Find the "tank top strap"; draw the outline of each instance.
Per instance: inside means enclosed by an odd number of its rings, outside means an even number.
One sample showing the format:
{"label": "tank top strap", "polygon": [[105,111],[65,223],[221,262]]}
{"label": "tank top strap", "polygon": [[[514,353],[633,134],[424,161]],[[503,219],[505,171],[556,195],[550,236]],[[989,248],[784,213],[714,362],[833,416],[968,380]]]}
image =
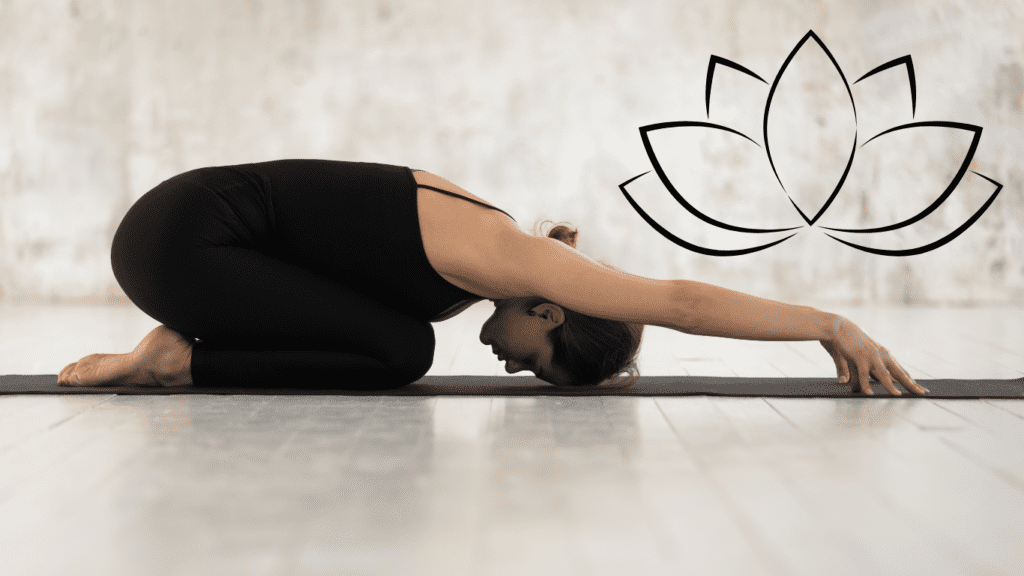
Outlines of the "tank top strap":
{"label": "tank top strap", "polygon": [[515,218],[510,215],[506,212],[500,209],[482,202],[439,188],[422,184],[417,184],[417,188],[425,188],[451,196],[463,199],[476,204],[492,209],[497,210],[507,215],[515,221]]}

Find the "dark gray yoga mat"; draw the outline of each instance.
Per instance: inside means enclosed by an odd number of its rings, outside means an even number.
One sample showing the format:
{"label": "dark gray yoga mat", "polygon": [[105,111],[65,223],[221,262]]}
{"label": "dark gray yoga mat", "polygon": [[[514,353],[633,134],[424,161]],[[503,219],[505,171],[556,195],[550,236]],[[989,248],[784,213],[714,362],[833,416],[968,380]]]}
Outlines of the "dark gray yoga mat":
{"label": "dark gray yoga mat", "polygon": [[[581,388],[552,386],[532,377],[474,376],[426,376],[414,383],[392,390],[363,390],[290,386],[274,388],[192,387],[126,387],[116,386],[83,388],[57,386],[57,375],[0,375],[0,394],[118,394],[127,395],[150,394],[334,395],[434,396],[439,395],[550,396],[593,396],[597,395],[670,396],[699,395],[789,397],[872,397],[859,393],[851,393],[850,387],[838,384],[835,378],[762,378],[683,376],[642,376],[638,383],[630,387],[599,386]],[[1024,378],[1011,380],[981,379],[972,380],[954,379],[916,380],[930,391],[929,398],[1024,398]],[[891,398],[880,383],[873,386],[876,398]],[[900,386],[904,398],[913,397]]]}

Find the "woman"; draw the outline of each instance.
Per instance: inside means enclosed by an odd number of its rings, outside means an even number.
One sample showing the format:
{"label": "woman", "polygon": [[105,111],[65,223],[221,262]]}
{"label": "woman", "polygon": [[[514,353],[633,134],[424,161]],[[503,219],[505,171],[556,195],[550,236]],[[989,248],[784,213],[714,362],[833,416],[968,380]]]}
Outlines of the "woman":
{"label": "woman", "polygon": [[397,166],[320,160],[285,160],[192,170],[167,180],[140,198],[127,213],[115,235],[112,248],[112,270],[128,297],[142,310],[164,324],[147,335],[131,354],[93,354],[65,367],[58,376],[60,385],[316,386],[371,389],[397,387],[420,379],[433,363],[434,335],[430,322],[446,320],[483,298],[493,300],[497,309],[483,327],[479,339],[504,361],[509,374],[526,370],[555,385],[593,385],[625,373],[633,381],[643,324],[658,325],[693,334],[760,340],[819,340],[835,361],[840,381],[871,395],[870,375],[896,395],[895,380],[914,393],[925,393],[887,352],[847,319],[811,308],[782,304],[697,282],[656,280],[631,275],[593,261],[575,250],[575,232],[561,225],[542,238],[523,232],[509,215],[436,175]]}

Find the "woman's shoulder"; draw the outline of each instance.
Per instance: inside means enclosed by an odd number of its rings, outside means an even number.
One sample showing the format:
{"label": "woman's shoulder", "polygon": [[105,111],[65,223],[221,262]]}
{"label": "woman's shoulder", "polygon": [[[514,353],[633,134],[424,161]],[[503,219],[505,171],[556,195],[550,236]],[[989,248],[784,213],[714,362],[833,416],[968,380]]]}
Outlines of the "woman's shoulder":
{"label": "woman's shoulder", "polygon": [[[428,261],[435,270],[446,280],[459,287],[483,297],[502,297],[487,286],[482,285],[473,278],[493,268],[503,248],[507,248],[507,238],[525,234],[514,220],[501,211],[421,187],[417,192],[417,206],[421,237]],[[414,172],[417,183],[443,189],[490,206],[486,200],[469,193],[445,179],[425,172]]]}

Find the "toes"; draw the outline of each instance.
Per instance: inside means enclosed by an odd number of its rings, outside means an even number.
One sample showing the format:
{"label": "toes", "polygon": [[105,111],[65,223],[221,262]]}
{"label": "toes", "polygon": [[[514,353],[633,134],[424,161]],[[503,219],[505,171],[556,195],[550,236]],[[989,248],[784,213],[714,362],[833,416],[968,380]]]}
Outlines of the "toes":
{"label": "toes", "polygon": [[70,364],[62,370],[58,378],[58,384],[65,386],[81,386],[88,385],[88,383],[83,383],[83,378],[94,372],[97,358],[100,354],[94,354],[82,358],[77,362]]}
{"label": "toes", "polygon": [[78,364],[78,362],[74,362],[62,369],[58,376],[58,385],[62,385],[64,386],[71,385],[70,377],[74,374]]}
{"label": "toes", "polygon": [[85,366],[80,366],[76,365],[76,368],[69,372],[66,377],[67,385],[70,386],[82,386],[81,379],[82,373],[85,369]]}

